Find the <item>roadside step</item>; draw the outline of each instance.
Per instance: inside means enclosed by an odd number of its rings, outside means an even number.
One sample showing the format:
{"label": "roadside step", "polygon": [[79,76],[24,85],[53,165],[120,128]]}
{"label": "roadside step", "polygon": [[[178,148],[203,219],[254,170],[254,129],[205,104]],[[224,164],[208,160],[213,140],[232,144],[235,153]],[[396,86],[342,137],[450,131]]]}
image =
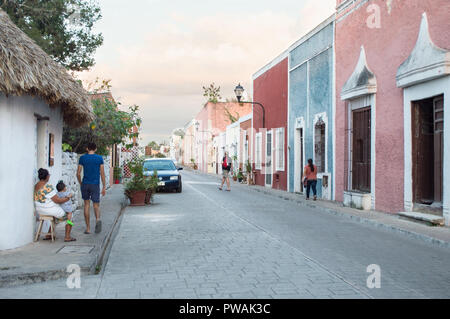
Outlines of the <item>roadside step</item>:
{"label": "roadside step", "polygon": [[400,216],[405,217],[411,220],[428,223],[437,226],[444,226],[445,221],[443,217],[430,214],[421,213],[417,212],[401,212],[397,214]]}

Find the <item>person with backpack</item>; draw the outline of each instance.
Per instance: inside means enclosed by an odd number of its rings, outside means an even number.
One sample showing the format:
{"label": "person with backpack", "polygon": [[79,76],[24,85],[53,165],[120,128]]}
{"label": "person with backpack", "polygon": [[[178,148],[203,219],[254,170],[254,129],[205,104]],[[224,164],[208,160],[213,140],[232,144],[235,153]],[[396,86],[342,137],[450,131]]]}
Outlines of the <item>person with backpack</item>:
{"label": "person with backpack", "polygon": [[317,192],[316,188],[317,184],[317,174],[318,170],[316,165],[313,164],[313,160],[309,158],[308,163],[308,164],[304,169],[304,182],[306,189],[306,200],[309,200],[310,196],[310,191],[312,187],[315,202],[317,199]]}
{"label": "person with backpack", "polygon": [[223,186],[226,180],[227,186],[227,191],[231,191],[230,185],[230,181],[229,177],[232,166],[232,159],[229,157],[228,152],[225,152],[225,156],[223,157],[222,164],[222,182],[220,188],[219,186],[219,190],[223,190]]}

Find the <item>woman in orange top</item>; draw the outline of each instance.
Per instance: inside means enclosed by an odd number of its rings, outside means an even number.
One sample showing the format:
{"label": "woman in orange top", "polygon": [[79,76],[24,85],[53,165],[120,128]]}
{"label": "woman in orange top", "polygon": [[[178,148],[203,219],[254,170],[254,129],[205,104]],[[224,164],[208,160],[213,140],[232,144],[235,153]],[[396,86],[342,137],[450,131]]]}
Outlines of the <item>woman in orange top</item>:
{"label": "woman in orange top", "polygon": [[309,158],[308,163],[308,164],[304,169],[304,176],[303,180],[307,182],[306,189],[306,200],[309,200],[310,192],[311,188],[312,188],[314,196],[314,201],[318,200],[317,199],[317,188],[316,190],[317,182],[317,166],[313,164],[313,160]]}

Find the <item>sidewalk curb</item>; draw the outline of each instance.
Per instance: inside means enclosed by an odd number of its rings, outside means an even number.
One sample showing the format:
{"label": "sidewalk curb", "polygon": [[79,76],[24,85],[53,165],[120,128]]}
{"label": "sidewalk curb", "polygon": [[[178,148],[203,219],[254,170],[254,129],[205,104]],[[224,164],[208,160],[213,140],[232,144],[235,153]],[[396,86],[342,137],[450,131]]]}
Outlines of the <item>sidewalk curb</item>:
{"label": "sidewalk curb", "polygon": [[408,230],[395,226],[382,223],[362,217],[340,212],[330,208],[323,207],[309,203],[305,203],[304,201],[290,198],[287,196],[280,195],[271,193],[271,192],[252,187],[249,187],[251,190],[275,197],[281,198],[287,200],[294,202],[305,207],[317,209],[324,212],[333,214],[337,216],[344,217],[355,221],[360,223],[369,225],[373,227],[384,229],[391,232],[401,234],[420,241],[428,243],[441,248],[450,249],[450,242],[442,240],[426,235],[412,231]]}
{"label": "sidewalk curb", "polygon": [[[0,276],[0,288],[6,288],[51,281],[67,278],[68,273],[66,268],[61,269],[54,269],[46,271],[4,275]],[[106,252],[108,248],[112,245],[111,236],[116,228],[117,230],[118,222],[128,204],[128,202],[125,197],[121,202],[120,209],[114,219],[113,225],[108,230],[107,234],[98,248],[94,248],[94,261],[89,265],[80,266],[81,275],[90,275],[95,274],[97,266],[101,266]]]}
{"label": "sidewalk curb", "polygon": [[[105,254],[112,245],[113,241],[111,240],[113,236],[112,236],[115,231],[120,224],[121,218],[125,210],[128,205],[128,200],[124,199],[121,203],[121,207],[120,210],[115,218],[114,222],[107,235],[104,239],[99,249],[99,253],[97,254],[95,263],[90,267],[89,273],[94,275],[97,271],[97,267],[99,266],[103,269],[105,258],[104,260]],[[106,262],[107,260],[109,258],[106,258]]]}

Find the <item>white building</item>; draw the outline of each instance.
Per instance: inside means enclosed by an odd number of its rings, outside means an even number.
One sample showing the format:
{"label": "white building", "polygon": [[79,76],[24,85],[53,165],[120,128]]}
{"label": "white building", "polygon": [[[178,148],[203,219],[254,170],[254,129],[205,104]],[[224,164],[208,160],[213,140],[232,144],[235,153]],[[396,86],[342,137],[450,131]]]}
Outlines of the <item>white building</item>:
{"label": "white building", "polygon": [[177,164],[182,162],[182,144],[183,140],[184,132],[183,128],[178,128],[173,131],[171,137],[170,142],[170,146],[169,157],[177,162]]}
{"label": "white building", "polygon": [[226,137],[225,148],[229,155],[233,160],[233,170],[236,171],[240,168],[239,167],[243,168],[248,159],[250,160],[249,152],[249,148],[247,136],[248,132],[242,128],[242,123],[252,120],[252,114],[248,114],[248,115],[241,117],[238,121],[227,126],[226,133]]}
{"label": "white building", "polygon": [[0,200],[2,204],[0,228],[0,250],[13,249],[32,242],[35,222],[33,195],[38,168],[47,168],[51,174],[50,183],[56,185],[62,174],[62,139],[63,123],[76,127],[91,121],[93,115],[87,94],[81,86],[73,80],[66,70],[55,62],[17,27],[11,21],[5,12],[0,9],[0,147]]}

